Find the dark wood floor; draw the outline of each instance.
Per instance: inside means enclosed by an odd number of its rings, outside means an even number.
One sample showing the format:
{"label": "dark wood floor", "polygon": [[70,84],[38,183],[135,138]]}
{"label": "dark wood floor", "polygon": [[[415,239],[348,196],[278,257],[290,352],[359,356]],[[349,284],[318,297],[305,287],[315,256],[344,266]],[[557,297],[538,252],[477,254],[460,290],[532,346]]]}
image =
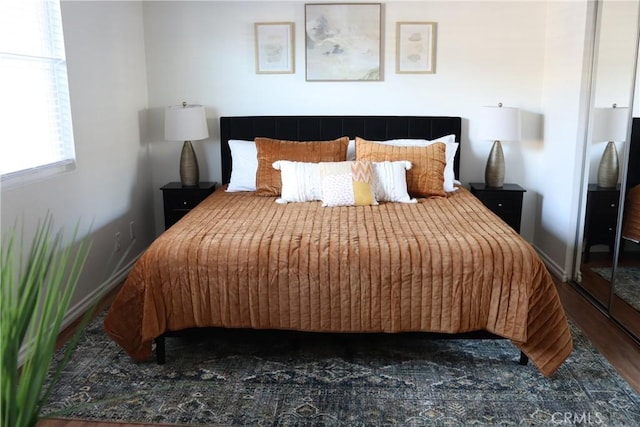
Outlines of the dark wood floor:
{"label": "dark wood floor", "polygon": [[572,284],[557,282],[557,286],[565,311],[570,319],[583,330],[585,334],[600,353],[608,359],[622,377],[626,379],[633,388],[640,393],[640,345],[613,320],[605,315],[587,300]]}
{"label": "dark wood floor", "polygon": [[[627,380],[632,387],[640,393],[640,345],[636,342],[613,321],[592,305],[573,285],[556,281],[558,291],[568,317],[581,328],[601,354],[606,357],[619,373],[623,377]],[[158,424],[101,423],[96,422],[56,419],[45,419],[38,422],[37,427],[158,427]],[[113,292],[106,297],[102,306],[106,308],[113,296]],[[70,335],[68,331],[62,339]]]}

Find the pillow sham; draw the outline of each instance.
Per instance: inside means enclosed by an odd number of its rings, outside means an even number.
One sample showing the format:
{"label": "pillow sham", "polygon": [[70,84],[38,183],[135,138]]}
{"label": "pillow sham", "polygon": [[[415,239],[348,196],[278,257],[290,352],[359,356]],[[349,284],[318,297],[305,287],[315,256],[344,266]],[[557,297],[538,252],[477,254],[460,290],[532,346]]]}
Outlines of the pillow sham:
{"label": "pillow sham", "polygon": [[382,141],[374,141],[384,144],[402,146],[426,146],[438,142],[444,142],[446,145],[446,163],[444,173],[444,192],[450,192],[458,190],[458,189],[455,185],[456,182],[454,169],[455,157],[457,151],[459,147],[459,143],[455,142],[455,134],[451,134],[433,140],[419,139],[397,139]]}
{"label": "pillow sham", "polygon": [[446,144],[438,142],[423,147],[417,146],[402,146],[382,144],[356,137],[356,160],[381,161],[394,161],[405,160],[411,162],[412,168],[406,172],[408,193],[415,197],[445,196],[444,185],[444,176]]}
{"label": "pillow sham", "polygon": [[343,137],[329,141],[316,141],[304,142],[281,140],[269,138],[257,137],[255,140],[257,152],[258,165],[256,175],[256,196],[279,196],[281,192],[281,173],[272,167],[274,161],[283,160],[309,162],[337,162],[346,160],[346,154],[349,138]]}
{"label": "pillow sham", "polygon": [[365,206],[378,204],[373,192],[372,181],[373,180],[372,163],[368,161],[345,161],[341,162],[320,162],[319,168],[322,192],[322,206],[326,207],[349,206]]}
{"label": "pillow sham", "polygon": [[322,191],[319,167],[319,163],[314,163],[280,160],[273,163],[273,168],[280,171],[282,184],[280,197],[275,202],[285,204],[291,202],[297,202],[318,201],[322,200]]}
{"label": "pillow sham", "polygon": [[229,145],[231,153],[232,163],[232,169],[229,183],[226,190],[228,192],[256,191],[256,173],[258,165],[257,152],[255,141],[241,140],[229,140]]}
{"label": "pillow sham", "polygon": [[[455,142],[455,134],[450,134],[433,140],[419,139],[396,139],[380,141],[377,142],[391,145],[422,146],[437,142],[444,142],[447,146],[447,163],[449,160],[449,144],[455,144],[452,148],[451,158],[452,162],[459,144]],[[355,140],[349,140],[346,160],[349,161],[355,160],[356,152]],[[451,163],[451,173],[453,173],[453,163]],[[455,175],[453,175],[451,179],[455,179]],[[448,162],[446,166],[450,166]]]}

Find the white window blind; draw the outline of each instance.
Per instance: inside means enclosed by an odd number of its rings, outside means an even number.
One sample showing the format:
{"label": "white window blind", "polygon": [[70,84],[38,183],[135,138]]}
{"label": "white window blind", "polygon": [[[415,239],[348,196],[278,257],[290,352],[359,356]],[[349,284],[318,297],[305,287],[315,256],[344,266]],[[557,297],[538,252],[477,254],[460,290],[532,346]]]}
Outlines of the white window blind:
{"label": "white window blind", "polygon": [[0,175],[3,181],[23,175],[72,165],[75,157],[63,34],[59,0],[0,0]]}

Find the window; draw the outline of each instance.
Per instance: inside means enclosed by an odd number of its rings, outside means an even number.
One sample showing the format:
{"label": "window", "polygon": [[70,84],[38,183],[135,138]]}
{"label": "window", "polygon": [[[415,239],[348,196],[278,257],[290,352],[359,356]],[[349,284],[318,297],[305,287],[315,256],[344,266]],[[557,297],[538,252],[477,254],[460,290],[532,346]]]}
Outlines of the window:
{"label": "window", "polygon": [[0,140],[0,174],[3,182],[19,176],[73,167],[75,157],[62,24],[59,0],[20,0],[16,1],[1,1],[0,6]]}

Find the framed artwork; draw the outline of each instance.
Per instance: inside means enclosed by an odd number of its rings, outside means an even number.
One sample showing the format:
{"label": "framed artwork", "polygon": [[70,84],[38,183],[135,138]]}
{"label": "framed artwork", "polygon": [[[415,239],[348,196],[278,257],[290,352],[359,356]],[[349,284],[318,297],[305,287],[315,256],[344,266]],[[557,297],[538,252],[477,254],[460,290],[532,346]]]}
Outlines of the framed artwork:
{"label": "framed artwork", "polygon": [[381,34],[381,3],[355,3],[345,4],[334,3],[330,4],[305,4],[306,81],[382,81]]}
{"label": "framed artwork", "polygon": [[271,74],[294,73],[295,69],[294,50],[294,24],[291,22],[276,22],[272,23],[255,23],[255,44],[256,66],[256,73],[261,74]]}
{"label": "framed artwork", "polygon": [[396,38],[397,42],[396,51],[396,73],[402,73],[435,74],[436,51],[436,28],[437,24],[434,22],[397,22],[396,31]]}

